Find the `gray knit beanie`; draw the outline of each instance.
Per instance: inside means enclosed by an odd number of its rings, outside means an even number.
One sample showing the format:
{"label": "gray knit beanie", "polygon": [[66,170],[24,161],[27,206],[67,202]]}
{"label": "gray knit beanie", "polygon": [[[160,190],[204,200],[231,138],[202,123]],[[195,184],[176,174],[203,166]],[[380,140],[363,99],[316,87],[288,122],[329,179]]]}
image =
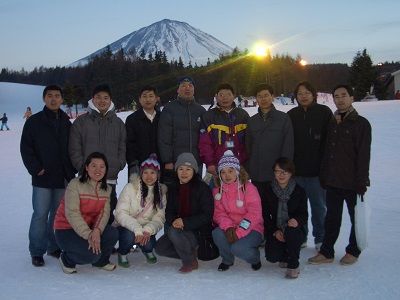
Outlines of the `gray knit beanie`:
{"label": "gray knit beanie", "polygon": [[190,153],[183,153],[179,155],[175,164],[175,172],[181,166],[186,166],[190,167],[194,169],[195,173],[198,173],[198,165],[196,160],[192,154]]}

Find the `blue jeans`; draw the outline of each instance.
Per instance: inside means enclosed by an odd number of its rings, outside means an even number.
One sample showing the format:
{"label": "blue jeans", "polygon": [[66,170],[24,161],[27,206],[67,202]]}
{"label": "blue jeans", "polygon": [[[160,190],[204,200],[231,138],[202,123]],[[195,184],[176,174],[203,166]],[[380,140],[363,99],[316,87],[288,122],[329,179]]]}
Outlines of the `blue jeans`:
{"label": "blue jeans", "polygon": [[[119,233],[119,246],[118,253],[122,255],[125,255],[129,253],[131,248],[135,243],[135,233],[126,228],[122,226],[118,226],[117,229]],[[154,247],[155,247],[156,241],[155,235],[151,235],[149,242],[143,246],[139,245],[140,249],[145,253],[149,253],[153,251]]]}
{"label": "blue jeans", "polygon": [[65,189],[50,189],[33,186],[32,199],[33,212],[30,225],[29,234],[29,250],[32,257],[37,256],[43,256],[46,252],[50,253],[60,249],[56,242],[53,229],[54,219],[61,200],[64,195]]}
{"label": "blue jeans", "polygon": [[5,126],[8,131],[9,129],[9,128],[7,124],[8,123],[2,123],[1,128],[2,131],[4,126]]}
{"label": "blue jeans", "polygon": [[[320,186],[319,177],[294,177],[296,183],[304,189],[309,200],[311,209],[311,221],[313,228],[312,233],[314,237],[314,244],[322,243],[324,235],[324,223],[326,215],[327,210],[326,203],[326,191]],[[304,227],[306,233],[306,237],[305,241],[307,241],[308,231],[308,224],[305,224]]]}
{"label": "blue jeans", "polygon": [[218,227],[212,231],[213,240],[218,247],[222,258],[222,262],[228,265],[232,265],[236,257],[240,258],[251,264],[255,264],[260,262],[260,255],[259,246],[262,240],[262,236],[258,231],[252,230],[249,234],[232,244],[228,242],[225,235],[225,231]]}
{"label": "blue jeans", "polygon": [[101,253],[97,254],[93,253],[92,249],[88,249],[88,240],[81,238],[73,229],[59,230],[55,230],[55,236],[60,247],[63,251],[61,257],[65,266],[70,267],[75,267],[77,264],[82,265],[91,263],[93,266],[100,267],[107,265],[110,261],[109,260],[112,250],[118,239],[118,230],[110,225],[107,225],[101,235],[100,245]]}

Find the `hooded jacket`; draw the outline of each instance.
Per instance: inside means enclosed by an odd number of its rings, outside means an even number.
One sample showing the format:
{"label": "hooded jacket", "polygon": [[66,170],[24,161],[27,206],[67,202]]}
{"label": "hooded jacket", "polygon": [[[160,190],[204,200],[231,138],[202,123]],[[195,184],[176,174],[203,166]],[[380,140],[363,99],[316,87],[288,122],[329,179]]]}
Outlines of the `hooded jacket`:
{"label": "hooded jacket", "polygon": [[88,105],[87,113],[78,117],[74,122],[71,129],[70,135],[69,152],[73,166],[78,170],[81,170],[88,155],[95,151],[103,153],[107,158],[109,167],[107,180],[116,180],[120,170],[124,169],[126,162],[126,130],[123,121],[118,117],[114,111],[114,104],[111,103],[110,108],[103,116],[90,100]]}

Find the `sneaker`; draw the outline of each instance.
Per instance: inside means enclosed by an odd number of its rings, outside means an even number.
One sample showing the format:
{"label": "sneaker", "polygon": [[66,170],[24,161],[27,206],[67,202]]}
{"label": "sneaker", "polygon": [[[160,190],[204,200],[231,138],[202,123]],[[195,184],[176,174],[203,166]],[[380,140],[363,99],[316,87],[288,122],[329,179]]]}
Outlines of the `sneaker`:
{"label": "sneaker", "polygon": [[259,270],[261,267],[261,261],[257,262],[259,263],[253,264],[251,266],[254,271],[255,271]]}
{"label": "sneaker", "polygon": [[67,267],[65,266],[61,257],[61,255],[59,258],[60,264],[64,273],[69,274],[77,273],[77,272],[76,268],[72,267]]}
{"label": "sneaker", "polygon": [[317,255],[308,259],[308,261],[310,264],[317,265],[327,263],[332,263],[334,260],[334,258],[326,258],[323,254],[319,253]]}
{"label": "sneaker", "polygon": [[290,269],[288,268],[285,275],[285,278],[290,279],[294,279],[298,278],[298,276],[300,272],[299,268],[294,269]]}
{"label": "sneaker", "polygon": [[59,259],[62,251],[59,249],[57,250],[56,250],[52,252],[49,253],[48,251],[47,255],[58,259]]}
{"label": "sneaker", "polygon": [[279,262],[279,267],[282,268],[287,268],[288,267],[288,263],[286,262]]}
{"label": "sneaker", "polygon": [[345,266],[349,266],[352,265],[358,261],[358,258],[348,253],[347,252],[340,261],[340,264]]}
{"label": "sneaker", "polygon": [[98,266],[94,266],[94,267],[108,271],[112,271],[116,269],[117,266],[116,265],[112,263],[109,263],[105,265],[100,267]]}
{"label": "sneaker", "polygon": [[143,252],[144,256],[146,257],[147,263],[151,264],[155,264],[157,261],[157,259],[153,252]]}
{"label": "sneaker", "polygon": [[45,264],[44,260],[42,256],[33,256],[32,259],[32,265],[36,267],[41,267],[45,265]]}
{"label": "sneaker", "polygon": [[127,256],[128,255],[122,255],[118,253],[118,265],[125,268],[131,267],[130,266]]}
{"label": "sneaker", "polygon": [[222,271],[221,272],[226,271],[230,268],[229,267],[233,265],[234,264],[231,264],[229,265],[222,262],[218,267],[218,271]]}
{"label": "sneaker", "polygon": [[179,270],[179,272],[184,274],[192,272],[194,270],[198,269],[198,261],[196,258],[191,264],[187,265],[183,265]]}
{"label": "sneaker", "polygon": [[322,245],[322,243],[316,243],[315,245],[315,249],[319,252]]}

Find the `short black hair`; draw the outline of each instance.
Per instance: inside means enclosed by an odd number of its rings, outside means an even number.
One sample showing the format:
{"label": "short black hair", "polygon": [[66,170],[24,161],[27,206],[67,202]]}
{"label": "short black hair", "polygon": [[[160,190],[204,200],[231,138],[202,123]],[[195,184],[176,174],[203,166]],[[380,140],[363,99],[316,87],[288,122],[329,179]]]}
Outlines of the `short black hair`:
{"label": "short black hair", "polygon": [[111,88],[108,84],[104,83],[98,85],[93,89],[92,96],[93,98],[97,93],[101,92],[105,92],[109,94],[110,98],[112,98],[112,92]]}
{"label": "short black hair", "polygon": [[216,90],[216,94],[217,93],[221,90],[224,89],[229,90],[233,93],[231,94],[235,94],[234,88],[228,83],[226,82],[224,82],[219,84]]}
{"label": "short black hair", "polygon": [[99,158],[97,159],[102,159],[104,162],[106,167],[106,171],[103,177],[100,182],[101,182],[100,188],[106,191],[107,191],[107,178],[108,168],[108,164],[106,156],[102,153],[98,152],[94,152],[90,154],[89,155],[85,161],[82,172],[82,177],[78,180],[83,183],[87,182],[89,178],[89,176],[87,172],[86,167],[91,163],[92,159]]}
{"label": "short black hair", "polygon": [[146,85],[142,87],[139,94],[139,97],[141,97],[141,96],[144,91],[153,91],[156,96],[157,96],[157,88],[153,85]]}
{"label": "short black hair", "polygon": [[46,96],[47,92],[47,91],[52,90],[59,91],[61,95],[62,99],[64,96],[63,91],[61,87],[58,85],[53,84],[51,85],[46,86],[44,90],[43,91],[43,99]]}
{"label": "short black hair", "polygon": [[254,92],[254,96],[257,96],[258,93],[263,90],[268,90],[272,96],[274,93],[272,86],[271,86],[266,83],[262,83],[260,84],[259,84],[255,87]]}
{"label": "short black hair", "polygon": [[352,88],[350,88],[352,87],[346,84],[340,84],[336,86],[335,86],[332,91],[332,95],[334,98],[334,94],[337,89],[342,88],[346,89],[349,95],[350,96],[354,96],[354,92]]}
{"label": "short black hair", "polygon": [[282,169],[289,172],[293,175],[295,175],[295,166],[294,162],[290,159],[286,157],[279,157],[275,162],[272,168],[272,170],[275,170],[275,168],[278,164],[281,169]]}

